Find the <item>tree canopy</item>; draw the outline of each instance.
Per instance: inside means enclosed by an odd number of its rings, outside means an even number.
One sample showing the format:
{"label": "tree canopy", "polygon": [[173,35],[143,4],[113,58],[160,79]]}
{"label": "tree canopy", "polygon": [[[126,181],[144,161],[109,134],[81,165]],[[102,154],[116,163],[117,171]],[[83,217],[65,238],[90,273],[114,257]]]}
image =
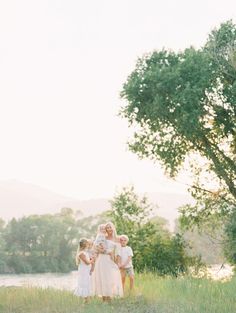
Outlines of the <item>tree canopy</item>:
{"label": "tree canopy", "polygon": [[108,214],[117,227],[118,234],[125,234],[129,236],[129,244],[132,248],[134,252],[134,256],[133,260],[134,266],[137,271],[151,270],[156,272],[161,275],[167,274],[176,276],[188,272],[189,266],[197,267],[199,264],[199,259],[195,257],[190,257],[187,255],[185,250],[187,247],[186,243],[180,234],[172,235],[168,230],[164,219],[157,216],[152,216],[152,211],[153,207],[145,196],[141,198],[136,194],[133,187],[125,187],[115,196],[111,202],[112,209]]}
{"label": "tree canopy", "polygon": [[183,168],[189,168],[193,173],[192,192],[196,199],[200,201],[198,208],[193,215],[200,212],[208,215],[212,209],[211,205],[205,206],[206,201],[217,202],[216,210],[229,214],[236,208],[236,26],[230,20],[210,33],[206,43],[201,49],[190,47],[181,52],[176,52],[165,49],[147,54],[138,59],[136,66],[123,86],[121,97],[126,100],[126,104],[122,107],[120,114],[129,121],[130,125],[134,126],[134,135],[129,144],[130,149],[142,158],[148,158],[161,163],[170,177],[176,177]]}

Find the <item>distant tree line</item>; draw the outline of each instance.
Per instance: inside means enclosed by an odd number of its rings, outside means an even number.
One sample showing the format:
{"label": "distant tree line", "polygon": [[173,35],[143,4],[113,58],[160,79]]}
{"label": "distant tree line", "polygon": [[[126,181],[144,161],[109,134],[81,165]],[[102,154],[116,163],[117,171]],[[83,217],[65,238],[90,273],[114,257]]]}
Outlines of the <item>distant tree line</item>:
{"label": "distant tree line", "polygon": [[[96,222],[99,223],[100,216],[95,219],[91,217],[77,220],[75,213],[71,208],[63,208],[60,213],[52,215],[34,215],[17,219],[13,218],[10,222],[5,225],[4,221],[0,219],[0,273],[22,273],[55,272],[68,272],[75,269],[74,259],[74,255],[77,249],[79,237],[88,236],[96,233]],[[90,222],[93,219],[93,223]],[[87,225],[83,225],[85,222]]]}
{"label": "distant tree line", "polygon": [[187,252],[190,248],[181,234],[173,234],[168,230],[167,223],[164,219],[153,215],[152,211],[153,207],[148,202],[147,197],[139,198],[132,187],[124,188],[111,200],[111,210],[99,215],[82,218],[78,219],[76,212],[69,208],[65,208],[61,209],[60,213],[52,215],[34,215],[17,219],[14,218],[7,223],[0,219],[0,273],[32,273],[55,272],[68,272],[76,269],[74,262],[74,258],[77,248],[79,239],[82,237],[90,238],[95,237],[98,225],[109,220],[113,221],[116,226],[118,234],[124,234],[128,235],[130,239],[129,244],[132,248],[134,252],[134,256],[133,260],[136,271],[154,271],[161,275],[170,275],[177,276],[181,274],[187,273],[190,267],[201,265],[201,260],[192,253],[191,255]]}

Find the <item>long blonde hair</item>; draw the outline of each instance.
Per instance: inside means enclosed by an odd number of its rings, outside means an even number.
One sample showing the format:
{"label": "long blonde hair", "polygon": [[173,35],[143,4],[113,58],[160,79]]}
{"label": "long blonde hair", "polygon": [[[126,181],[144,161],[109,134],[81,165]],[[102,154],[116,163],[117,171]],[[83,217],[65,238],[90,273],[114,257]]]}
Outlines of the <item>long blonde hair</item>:
{"label": "long blonde hair", "polygon": [[81,238],[79,241],[79,245],[77,251],[75,261],[77,266],[78,266],[80,262],[79,257],[81,251],[85,250],[86,247],[88,243],[88,239],[86,238]]}
{"label": "long blonde hair", "polygon": [[113,239],[117,241],[118,238],[116,229],[115,225],[111,222],[110,221],[106,223],[105,226],[106,228],[108,225],[112,228],[113,232]]}

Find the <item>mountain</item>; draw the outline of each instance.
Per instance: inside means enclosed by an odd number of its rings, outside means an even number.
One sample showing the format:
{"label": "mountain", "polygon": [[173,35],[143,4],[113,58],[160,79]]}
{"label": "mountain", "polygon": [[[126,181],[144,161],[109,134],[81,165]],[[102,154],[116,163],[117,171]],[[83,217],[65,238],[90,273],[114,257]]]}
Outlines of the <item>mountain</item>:
{"label": "mountain", "polygon": [[99,213],[105,210],[109,209],[109,203],[107,199],[95,199],[82,201],[61,195],[44,188],[35,185],[13,180],[0,182],[0,217],[7,220],[13,217],[19,217],[37,214],[45,214],[49,213],[53,214],[59,212],[61,208],[68,207],[82,211],[82,214],[86,216]]}
{"label": "mountain", "polygon": [[192,198],[190,194],[176,193],[167,193],[161,192],[163,193],[147,193],[147,196],[150,202],[157,205],[155,212],[158,216],[164,217],[169,223],[170,229],[173,230],[175,225],[175,221],[178,217],[179,215],[178,208],[186,204],[192,204],[194,203],[194,199]]}
{"label": "mountain", "polygon": [[[49,213],[53,214],[59,212],[61,208],[66,207],[81,211],[82,216],[96,215],[110,208],[109,199],[99,199],[81,200],[75,199],[58,194],[38,186],[13,180],[0,182],[0,218],[8,220],[14,217],[18,218],[24,216],[35,214],[45,214]],[[156,210],[157,215],[164,217],[169,221],[171,229],[172,227],[173,229],[174,221],[178,216],[178,212],[177,208],[184,204],[193,202],[192,198],[188,194],[162,193],[146,193],[147,196],[150,202],[158,206]]]}

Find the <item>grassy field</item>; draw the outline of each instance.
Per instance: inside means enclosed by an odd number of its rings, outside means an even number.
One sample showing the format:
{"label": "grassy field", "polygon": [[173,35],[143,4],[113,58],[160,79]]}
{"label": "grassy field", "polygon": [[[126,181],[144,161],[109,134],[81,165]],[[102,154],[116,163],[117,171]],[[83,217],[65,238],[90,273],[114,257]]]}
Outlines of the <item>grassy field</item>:
{"label": "grassy field", "polygon": [[101,313],[150,313],[154,312],[163,313],[236,313],[236,307],[235,295],[236,287],[236,277],[227,282],[218,282],[205,279],[183,278],[173,279],[175,278],[164,278],[156,277],[151,274],[136,275],[136,287],[133,295],[127,295],[122,299],[112,300],[110,304],[103,303],[98,299],[92,299],[89,304],[85,304],[71,293],[52,289],[25,288],[19,287],[0,287],[0,312],[9,313],[94,313],[96,312]]}

